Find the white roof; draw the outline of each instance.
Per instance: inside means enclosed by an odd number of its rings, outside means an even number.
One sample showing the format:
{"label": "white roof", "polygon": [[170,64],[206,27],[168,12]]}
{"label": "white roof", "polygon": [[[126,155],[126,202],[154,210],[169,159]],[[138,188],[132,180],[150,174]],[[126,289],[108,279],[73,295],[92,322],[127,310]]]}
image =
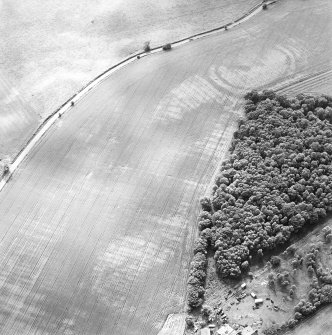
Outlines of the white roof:
{"label": "white roof", "polygon": [[210,335],[211,334],[210,329],[211,328],[205,328],[201,329],[201,330],[200,334],[203,335]]}
{"label": "white roof", "polygon": [[256,333],[256,330],[253,330],[252,327],[248,326],[243,329],[242,330],[242,335],[252,335]]}
{"label": "white roof", "polygon": [[236,332],[230,325],[226,324],[222,326],[221,326],[217,332],[217,334],[222,335],[236,335]]}

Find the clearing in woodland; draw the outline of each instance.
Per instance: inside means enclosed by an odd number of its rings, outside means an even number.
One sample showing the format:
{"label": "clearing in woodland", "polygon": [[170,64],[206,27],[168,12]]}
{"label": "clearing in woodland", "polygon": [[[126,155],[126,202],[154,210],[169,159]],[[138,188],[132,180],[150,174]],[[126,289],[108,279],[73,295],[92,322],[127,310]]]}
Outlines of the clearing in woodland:
{"label": "clearing in woodland", "polygon": [[[207,190],[213,174],[226,153],[241,110],[241,95],[252,88],[278,87],[314,74],[318,80],[309,80],[305,90],[324,93],[330,87],[331,47],[328,30],[332,5],[329,0],[301,1],[281,1],[234,29],[176,48],[169,52],[143,58],[115,73],[87,95],[55,124],[22,164],[0,195],[0,255],[0,332],[4,334],[157,334],[168,314],[182,311],[185,304],[185,291],[193,241],[197,232],[195,223],[198,212],[198,200]],[[318,79],[321,72],[326,71],[325,85]]]}

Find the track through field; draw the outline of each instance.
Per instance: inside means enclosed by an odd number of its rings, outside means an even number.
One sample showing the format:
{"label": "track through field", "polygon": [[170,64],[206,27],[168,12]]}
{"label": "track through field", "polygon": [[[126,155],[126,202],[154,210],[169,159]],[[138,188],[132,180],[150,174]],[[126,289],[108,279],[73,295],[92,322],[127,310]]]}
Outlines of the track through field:
{"label": "track through field", "polygon": [[[328,0],[302,1],[282,1],[231,31],[187,44],[170,52],[144,58],[115,73],[77,103],[71,112],[59,119],[21,165],[0,194],[0,334],[92,334],[157,334],[169,313],[182,311],[184,306],[186,281],[196,227],[199,197],[206,192],[212,176],[226,152],[241,111],[241,97],[247,89],[255,87],[282,87],[295,77],[332,70],[330,59],[331,51],[330,32],[323,28],[330,25],[331,4]],[[322,82],[311,81],[310,91],[315,92],[325,89]]]}

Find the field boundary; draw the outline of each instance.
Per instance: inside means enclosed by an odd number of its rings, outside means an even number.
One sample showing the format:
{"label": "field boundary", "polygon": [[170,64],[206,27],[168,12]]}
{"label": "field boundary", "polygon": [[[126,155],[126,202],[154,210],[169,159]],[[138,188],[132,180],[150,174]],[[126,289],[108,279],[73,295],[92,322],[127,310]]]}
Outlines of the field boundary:
{"label": "field boundary", "polygon": [[321,70],[323,71],[315,72],[317,73],[307,75],[300,78],[295,79],[292,81],[282,84],[281,84],[274,89],[275,92],[281,93],[291,87],[308,82],[311,80],[314,80],[321,77],[321,76],[330,74],[331,72],[332,74],[332,70],[327,71],[325,70]]}
{"label": "field boundary", "polygon": [[[127,65],[144,57],[160,52],[165,52],[162,45],[153,48],[148,52],[139,52],[129,56],[112,66],[90,81],[78,91],[74,94],[52,113],[44,119],[28,141],[14,158],[9,166],[8,172],[2,176],[0,183],[0,193],[19,165],[43,136],[46,132],[53,124],[59,118],[66,112],[72,108],[82,97],[116,71]],[[190,36],[170,43],[172,47],[176,47],[192,41],[206,37],[221,31],[224,31],[232,28],[246,21],[261,11],[264,4],[271,5],[279,0],[272,0],[270,1],[262,0],[254,6],[245,14],[231,22],[222,26],[199,33]]]}
{"label": "field boundary", "polygon": [[158,335],[181,335],[184,333],[185,329],[185,324],[186,314],[182,313],[178,314],[170,314],[168,315],[166,320],[164,323],[163,327],[158,333]]}

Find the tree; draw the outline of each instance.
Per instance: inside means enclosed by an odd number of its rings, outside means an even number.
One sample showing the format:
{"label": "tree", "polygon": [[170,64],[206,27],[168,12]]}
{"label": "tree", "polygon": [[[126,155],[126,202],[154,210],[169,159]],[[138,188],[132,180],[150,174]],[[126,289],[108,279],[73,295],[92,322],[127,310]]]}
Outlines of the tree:
{"label": "tree", "polygon": [[309,275],[312,276],[314,272],[314,270],[312,266],[310,266],[312,265],[308,266],[307,270]]}
{"label": "tree", "polygon": [[212,206],[210,198],[206,197],[204,197],[200,199],[200,203],[203,210],[204,211],[210,212],[212,210]]}
{"label": "tree", "polygon": [[3,176],[9,173],[10,169],[9,170],[9,165],[7,164],[3,164],[2,169],[2,174]]}
{"label": "tree", "polygon": [[146,52],[147,52],[151,51],[150,42],[151,41],[146,41],[144,44],[144,48],[142,49]]}
{"label": "tree", "polygon": [[272,256],[270,262],[271,260],[271,263],[274,268],[279,267],[281,263],[281,259],[277,256]]}
{"label": "tree", "polygon": [[172,47],[171,43],[168,43],[166,44],[162,47],[164,51],[168,51],[172,49]]}
{"label": "tree", "polygon": [[302,315],[300,312],[296,312],[294,315],[295,320],[299,320],[302,319],[303,316]]}
{"label": "tree", "polygon": [[263,258],[264,254],[263,256],[263,250],[262,249],[258,249],[257,254],[259,258]]}
{"label": "tree", "polygon": [[188,306],[192,309],[194,309],[201,306],[203,302],[204,288],[200,286],[188,286],[188,291],[187,289],[188,297],[187,295]]}
{"label": "tree", "polygon": [[326,235],[325,238],[326,243],[330,243],[332,240],[332,234],[330,233]]}
{"label": "tree", "polygon": [[196,239],[194,243],[194,254],[199,253],[199,252],[202,253],[206,254],[208,245],[207,240],[204,238],[200,237]]}
{"label": "tree", "polygon": [[286,251],[289,256],[294,256],[295,253],[297,249],[294,245],[289,246],[286,250]]}
{"label": "tree", "polygon": [[247,272],[249,269],[249,262],[248,261],[244,261],[241,265],[241,268],[243,272]]}
{"label": "tree", "polygon": [[207,318],[211,315],[212,311],[212,308],[211,307],[207,305],[203,305],[202,307],[201,314]]}
{"label": "tree", "polygon": [[268,276],[268,283],[270,287],[274,287],[275,283],[275,277],[273,273],[269,273]]}
{"label": "tree", "polygon": [[291,329],[295,327],[297,325],[298,321],[299,320],[294,319],[290,319],[288,322],[288,327]]}
{"label": "tree", "polygon": [[186,318],[186,322],[187,328],[191,329],[192,328],[194,327],[194,319],[193,317],[188,315]]}

